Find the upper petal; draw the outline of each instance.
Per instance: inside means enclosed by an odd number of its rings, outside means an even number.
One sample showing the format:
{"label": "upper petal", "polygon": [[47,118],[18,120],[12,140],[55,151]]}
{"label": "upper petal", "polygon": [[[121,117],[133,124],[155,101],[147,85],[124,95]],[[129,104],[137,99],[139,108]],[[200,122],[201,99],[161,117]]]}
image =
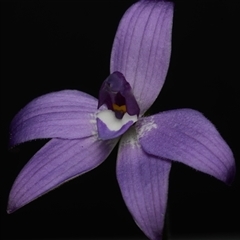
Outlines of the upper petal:
{"label": "upper petal", "polygon": [[171,50],[171,39],[173,10],[173,5],[171,2],[159,1],[139,1],[127,10],[127,11],[122,18],[115,37],[111,57],[111,72],[117,71],[122,72],[133,89],[133,92],[140,107],[142,113],[144,113],[152,104],[157,97],[164,83],[169,65]]}
{"label": "upper petal", "polygon": [[11,190],[9,197],[8,212],[12,212],[16,210],[44,194],[64,183],[67,181],[95,168],[104,161],[112,150],[116,143],[116,141],[100,141],[93,137],[89,137],[87,138],[71,140],[61,139],[51,139],[44,147],[40,149],[24,167],[16,179]]}
{"label": "upper petal", "polygon": [[137,139],[137,135],[132,128],[129,132],[124,135],[120,143],[117,162],[117,178],[123,198],[127,206],[135,221],[140,228],[151,240],[161,240],[167,202],[168,184],[169,174],[171,166],[171,162],[145,153],[139,145]]}
{"label": "upper petal", "polygon": [[145,151],[156,156],[160,156],[164,158],[170,159],[181,162],[187,165],[203,172],[211,175],[222,181],[226,182],[228,184],[232,183],[235,173],[235,163],[232,151],[211,122],[204,117],[200,112],[189,109],[179,109],[177,110],[167,111],[144,119],[146,122],[150,120],[155,122],[156,127],[141,136],[140,141],[141,145]]}
{"label": "upper petal", "polygon": [[62,90],[64,91],[54,92],[41,96],[33,100],[24,107],[14,118],[10,126],[10,146],[12,146],[30,140],[42,138],[61,138],[70,139],[86,137],[97,133],[96,128],[93,123],[96,122],[96,117],[94,114],[97,110],[97,99],[85,93],[75,90]]}

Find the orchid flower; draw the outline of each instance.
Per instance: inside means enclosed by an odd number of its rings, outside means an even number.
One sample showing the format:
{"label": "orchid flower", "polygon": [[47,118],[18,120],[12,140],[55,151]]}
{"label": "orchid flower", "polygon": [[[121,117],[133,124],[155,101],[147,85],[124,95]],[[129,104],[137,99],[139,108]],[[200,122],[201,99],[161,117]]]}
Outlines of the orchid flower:
{"label": "orchid flower", "polygon": [[123,198],[135,222],[149,239],[161,239],[167,202],[169,177],[172,161],[181,162],[195,169],[210,175],[228,184],[232,182],[235,172],[235,165],[232,152],[212,123],[199,112],[191,109],[180,109],[162,112],[151,116],[144,115],[157,97],[164,83],[167,73],[170,60],[171,48],[171,38],[173,14],[173,3],[165,1],[142,0],[136,3],[129,8],[121,19],[113,44],[110,67],[110,74],[102,84],[99,93],[99,100],[83,92],[75,90],[65,90],[44,95],[33,100],[24,107],[14,118],[10,127],[10,147],[34,139],[50,139],[31,159],[20,172],[14,183],[9,196],[8,212],[11,213],[62,184],[97,167],[106,159],[119,141],[119,145],[116,168],[117,178]]}

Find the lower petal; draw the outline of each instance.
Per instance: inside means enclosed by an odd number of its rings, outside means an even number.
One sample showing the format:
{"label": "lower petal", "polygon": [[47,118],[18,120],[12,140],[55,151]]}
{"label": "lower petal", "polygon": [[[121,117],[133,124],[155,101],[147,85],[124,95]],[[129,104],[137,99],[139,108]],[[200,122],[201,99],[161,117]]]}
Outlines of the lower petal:
{"label": "lower petal", "polygon": [[136,223],[145,234],[145,235],[151,239],[161,239],[167,202],[168,185],[170,168],[171,168],[171,162],[157,157],[151,156],[144,152],[137,142],[135,133],[131,128],[131,132],[124,135],[120,143],[117,162],[117,177],[123,198]]}
{"label": "lower petal", "polygon": [[16,210],[44,194],[50,191],[69,180],[78,176],[95,168],[105,160],[112,150],[117,141],[100,141],[95,139],[95,136],[86,138],[74,140],[54,139],[50,140],[43,148],[39,150],[25,166],[20,173],[14,183],[10,193],[8,207],[8,212],[10,213]]}
{"label": "lower petal", "polygon": [[203,116],[200,112],[190,109],[179,109],[170,111],[163,112],[150,117],[145,118],[141,121],[148,122],[153,121],[156,127],[147,132],[140,137],[140,144],[147,153],[151,154],[183,163],[198,170],[213,176],[222,181],[230,185],[233,180],[235,175],[235,164],[233,154],[231,150],[212,123]]}

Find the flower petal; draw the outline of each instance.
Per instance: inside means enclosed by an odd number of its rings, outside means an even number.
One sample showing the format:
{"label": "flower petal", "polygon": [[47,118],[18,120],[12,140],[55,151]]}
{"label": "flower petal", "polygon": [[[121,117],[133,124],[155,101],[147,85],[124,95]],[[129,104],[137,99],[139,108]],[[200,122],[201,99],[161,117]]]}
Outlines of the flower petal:
{"label": "flower petal", "polygon": [[71,140],[61,139],[51,139],[43,148],[39,150],[25,166],[20,173],[14,183],[9,198],[8,212],[12,212],[16,210],[37,198],[71,179],[91,170],[96,167],[104,161],[110,153],[115,145],[117,141],[100,141],[93,137],[89,137],[87,138]]}
{"label": "flower petal", "polygon": [[136,133],[132,130],[123,136],[120,143],[117,162],[117,178],[119,183],[123,198],[136,223],[145,234],[145,235],[151,239],[161,239],[162,232],[164,224],[164,218],[167,202],[168,182],[169,174],[171,166],[171,162],[157,157],[146,154],[139,145],[136,139]]}
{"label": "flower petal", "polygon": [[220,135],[212,123],[203,116],[200,112],[190,109],[180,109],[178,110],[166,111],[150,117],[145,118],[144,121],[154,121],[157,127],[142,135],[140,142],[144,150],[150,154],[161,157],[181,162],[200,171],[211,175],[222,181],[226,182],[228,184],[232,183],[235,173],[235,164],[233,155],[231,150],[227,144]]}
{"label": "flower petal", "polygon": [[64,90],[62,91],[50,93],[39,97],[33,100],[24,107],[14,118],[10,127],[10,146],[12,146],[30,140],[42,138],[61,138],[70,139],[87,137],[97,133],[94,121],[96,126],[96,117],[94,113],[97,111],[97,99],[85,93],[74,90]]}
{"label": "flower petal", "polygon": [[111,72],[118,71],[122,73],[130,84],[133,90],[134,95],[140,107],[142,113],[144,113],[152,104],[157,97],[164,83],[169,65],[171,50],[171,39],[173,10],[173,3],[162,1],[139,1],[127,10],[120,22],[115,38],[112,50],[111,59]]}

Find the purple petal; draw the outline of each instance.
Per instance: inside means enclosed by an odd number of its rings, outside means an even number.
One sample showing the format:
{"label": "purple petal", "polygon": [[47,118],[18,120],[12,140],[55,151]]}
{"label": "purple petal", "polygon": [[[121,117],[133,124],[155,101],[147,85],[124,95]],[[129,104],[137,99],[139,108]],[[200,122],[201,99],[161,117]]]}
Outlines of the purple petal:
{"label": "purple petal", "polygon": [[87,137],[93,135],[95,129],[95,134],[97,134],[96,129],[96,117],[94,114],[97,110],[97,99],[85,93],[74,90],[66,90],[50,93],[39,97],[33,100],[24,107],[14,118],[10,127],[10,146],[12,146],[30,140],[42,138],[59,138],[70,139]]}
{"label": "purple petal", "polygon": [[167,198],[169,174],[171,166],[171,162],[163,159],[146,154],[139,145],[136,139],[136,135],[132,132],[128,132],[121,140],[118,154],[117,165],[117,178],[119,183],[123,198],[136,223],[145,234],[149,238],[153,240],[157,239],[161,239],[167,202]]}
{"label": "purple petal", "polygon": [[205,173],[209,174],[230,185],[235,175],[235,164],[232,151],[211,122],[204,117],[200,112],[189,109],[180,109],[160,113],[151,117],[145,118],[144,121],[154,121],[156,125],[156,128],[149,131],[142,135],[140,142],[144,150],[150,154],[161,157],[178,161]]}
{"label": "purple petal", "polygon": [[133,90],[134,95],[140,107],[142,113],[144,113],[152,104],[158,95],[164,83],[169,65],[171,50],[171,37],[172,29],[173,5],[171,2],[159,1],[139,1],[127,10],[120,22],[115,38],[112,50],[111,61],[111,72],[118,71],[122,73],[130,84]]}
{"label": "purple petal", "polygon": [[43,148],[39,150],[25,166],[20,173],[15,181],[10,193],[8,208],[8,212],[12,212],[16,210],[44,194],[64,183],[82,174],[91,170],[96,167],[104,161],[112,150],[116,143],[116,141],[102,141],[96,140],[95,136],[81,139],[70,140],[60,139],[51,139]]}

